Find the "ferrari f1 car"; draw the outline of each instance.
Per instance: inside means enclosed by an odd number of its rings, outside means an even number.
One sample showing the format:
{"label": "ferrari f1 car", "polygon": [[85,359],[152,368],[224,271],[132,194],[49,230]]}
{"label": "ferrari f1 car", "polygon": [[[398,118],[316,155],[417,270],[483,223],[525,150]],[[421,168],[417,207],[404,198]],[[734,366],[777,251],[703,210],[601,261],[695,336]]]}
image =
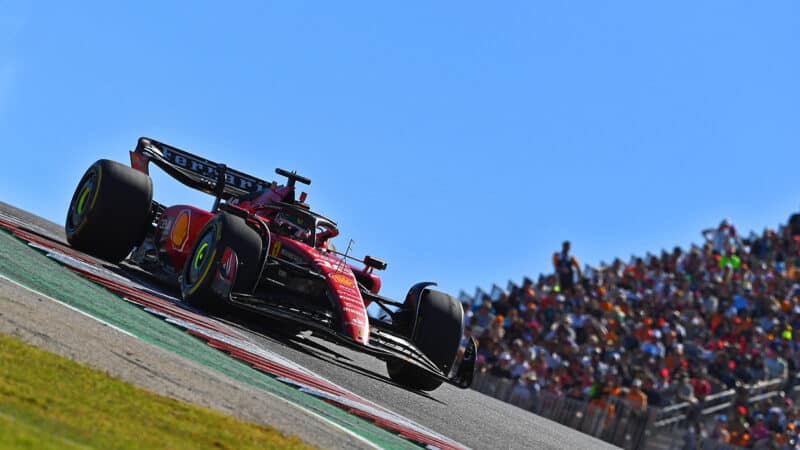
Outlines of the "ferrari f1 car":
{"label": "ferrari f1 car", "polygon": [[[331,241],[339,232],[335,222],[309,209],[304,192],[296,196],[297,183],[310,185],[311,179],[279,168],[276,173],[287,180],[284,184],[255,177],[149,138],[141,138],[130,155],[131,167],[105,159],[93,163],[82,177],[70,203],[65,226],[67,239],[74,248],[116,264],[124,259],[154,276],[179,286],[184,302],[211,313],[233,309],[287,321],[329,339],[385,360],[390,379],[408,388],[430,391],[447,382],[465,388],[472,384],[477,346],[472,338],[467,341],[460,364],[455,363],[463,334],[463,313],[460,304],[450,296],[432,289],[435,283],[425,282],[412,286],[403,302],[380,296],[381,281],[374,271],[386,269],[386,263],[369,255],[359,260],[336,250]],[[148,173],[151,162],[182,183],[215,197],[210,211],[187,205],[166,206],[152,200],[153,182]],[[385,311],[384,320],[368,316],[366,307],[373,302]]]}

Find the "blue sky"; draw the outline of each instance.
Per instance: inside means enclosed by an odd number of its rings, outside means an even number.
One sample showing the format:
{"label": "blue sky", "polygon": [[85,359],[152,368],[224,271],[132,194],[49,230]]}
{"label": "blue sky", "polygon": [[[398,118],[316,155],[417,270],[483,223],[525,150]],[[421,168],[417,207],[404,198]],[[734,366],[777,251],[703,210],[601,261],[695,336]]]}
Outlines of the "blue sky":
{"label": "blue sky", "polygon": [[[793,1],[621,2],[398,2],[197,2],[0,2],[0,132],[5,176],[0,179],[0,199],[61,223],[76,182],[87,166],[100,157],[126,162],[138,136],[146,135],[269,179],[275,167],[294,169],[313,179],[308,198],[313,207],[340,222],[339,247],[355,239],[354,253],[384,257],[390,264],[384,278],[385,293],[399,298],[414,281],[435,280],[451,294],[550,270],[550,256],[568,238],[578,259],[588,264],[700,241],[699,231],[729,217],[741,231],[775,226],[800,208],[800,3]],[[163,203],[211,204],[211,200],[163,177],[156,177],[156,198]]]}

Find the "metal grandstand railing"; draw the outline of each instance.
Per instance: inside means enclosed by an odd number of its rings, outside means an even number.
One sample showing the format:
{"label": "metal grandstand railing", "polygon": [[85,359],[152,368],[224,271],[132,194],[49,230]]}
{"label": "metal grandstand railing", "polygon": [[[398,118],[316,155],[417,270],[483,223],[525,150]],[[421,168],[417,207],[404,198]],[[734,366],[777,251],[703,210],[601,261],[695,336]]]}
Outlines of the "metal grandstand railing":
{"label": "metal grandstand railing", "polygon": [[[472,389],[529,411],[626,449],[663,449],[682,448],[691,421],[706,421],[717,414],[726,413],[734,404],[737,394],[733,388],[708,396],[699,404],[680,403],[661,408],[650,407],[645,411],[639,411],[623,398],[610,397],[601,402],[593,402],[539,390],[536,386],[506,378],[500,378],[484,373],[477,373]],[[778,395],[785,390],[794,397],[800,396],[800,386],[795,378],[793,384],[787,384],[787,380],[781,379],[760,382],[750,386],[745,386],[740,394],[749,405]],[[695,444],[696,448],[733,450],[739,447],[720,444],[708,439],[700,439]]]}
{"label": "metal grandstand railing", "polygon": [[651,419],[652,410],[638,412],[626,400],[619,398],[610,398],[600,404],[539,390],[533,386],[518,382],[511,379],[495,377],[487,374],[478,374],[473,384],[472,388],[487,395],[494,397],[605,441],[627,449],[643,448],[644,434]]}

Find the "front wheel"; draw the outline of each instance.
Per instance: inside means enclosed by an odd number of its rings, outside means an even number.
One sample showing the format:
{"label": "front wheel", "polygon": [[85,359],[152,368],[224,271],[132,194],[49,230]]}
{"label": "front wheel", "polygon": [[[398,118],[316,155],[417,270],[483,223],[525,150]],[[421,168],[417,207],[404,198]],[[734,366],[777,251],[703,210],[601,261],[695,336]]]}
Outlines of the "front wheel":
{"label": "front wheel", "polygon": [[262,240],[258,233],[247,225],[243,218],[222,212],[207,222],[196,239],[183,267],[181,278],[181,290],[183,299],[190,305],[211,312],[224,312],[227,308],[230,293],[234,291],[250,291],[258,280],[262,247]]}
{"label": "front wheel", "polygon": [[[435,364],[441,369],[445,376],[449,375],[455,361],[463,332],[463,309],[457,300],[446,294],[426,288],[421,293],[418,300],[418,305],[406,305],[416,307],[416,311],[406,311],[414,319],[405,325],[413,343]],[[435,390],[444,382],[440,379],[433,377],[421,368],[405,362],[392,360],[387,362],[387,370],[390,378],[394,381],[409,388],[427,391]]]}

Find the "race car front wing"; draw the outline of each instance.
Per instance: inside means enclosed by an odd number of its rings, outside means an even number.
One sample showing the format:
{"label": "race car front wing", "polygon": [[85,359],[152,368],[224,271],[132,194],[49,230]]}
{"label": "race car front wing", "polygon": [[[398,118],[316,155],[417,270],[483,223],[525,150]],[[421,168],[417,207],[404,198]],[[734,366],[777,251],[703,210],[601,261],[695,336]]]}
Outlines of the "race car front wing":
{"label": "race car front wing", "polygon": [[371,331],[368,343],[364,345],[337,331],[334,326],[334,318],[330,312],[310,311],[285,305],[268,303],[254,295],[235,293],[231,295],[231,302],[241,308],[262,315],[298,324],[327,339],[347,346],[358,351],[372,355],[384,361],[395,360],[412,364],[424,370],[434,377],[463,389],[469,388],[472,383],[477,352],[477,344],[474,338],[468,339],[464,352],[462,361],[453,375],[446,374],[438,367],[418,348],[406,338],[394,332],[383,322],[374,318],[370,318]]}

